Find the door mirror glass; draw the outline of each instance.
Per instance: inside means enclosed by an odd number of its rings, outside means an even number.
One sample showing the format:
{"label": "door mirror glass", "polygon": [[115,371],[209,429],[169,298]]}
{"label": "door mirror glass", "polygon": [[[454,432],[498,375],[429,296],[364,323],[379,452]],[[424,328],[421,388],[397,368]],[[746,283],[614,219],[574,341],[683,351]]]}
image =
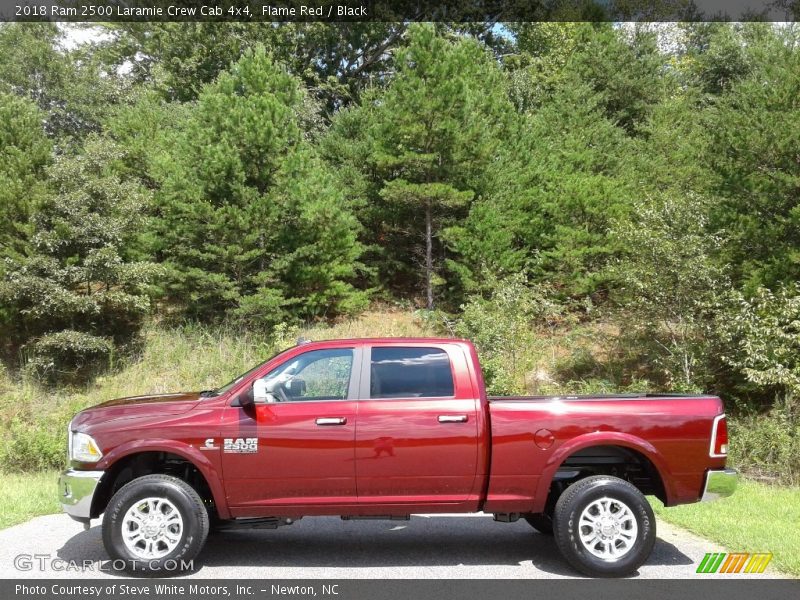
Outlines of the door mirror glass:
{"label": "door mirror glass", "polygon": [[272,391],[268,389],[268,379],[257,379],[253,384],[252,392],[253,402],[256,404],[273,403],[277,401]]}

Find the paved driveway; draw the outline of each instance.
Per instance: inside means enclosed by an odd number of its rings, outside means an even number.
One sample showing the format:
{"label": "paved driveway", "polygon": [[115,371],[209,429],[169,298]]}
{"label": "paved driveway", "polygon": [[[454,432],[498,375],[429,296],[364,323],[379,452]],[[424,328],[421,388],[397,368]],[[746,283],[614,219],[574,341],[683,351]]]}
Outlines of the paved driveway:
{"label": "paved driveway", "polygon": [[[576,573],[562,560],[551,537],[536,533],[526,522],[495,523],[490,516],[451,515],[434,517],[419,515],[408,521],[345,521],[332,517],[307,518],[277,530],[241,530],[212,534],[189,577],[216,578],[326,578],[528,578],[532,579],[576,577]],[[36,518],[26,523],[0,531],[0,578],[57,578],[117,577],[121,575],[108,569],[108,556],[103,548],[99,520],[87,531],[64,515],[51,515]],[[719,546],[660,521],[654,553],[637,575],[643,578],[709,578],[713,575],[695,575],[696,567],[706,552],[726,551]],[[770,566],[765,574],[745,577],[776,577],[776,573]],[[31,570],[17,570],[14,558],[19,565],[31,564]],[[85,560],[91,570],[78,570]]]}

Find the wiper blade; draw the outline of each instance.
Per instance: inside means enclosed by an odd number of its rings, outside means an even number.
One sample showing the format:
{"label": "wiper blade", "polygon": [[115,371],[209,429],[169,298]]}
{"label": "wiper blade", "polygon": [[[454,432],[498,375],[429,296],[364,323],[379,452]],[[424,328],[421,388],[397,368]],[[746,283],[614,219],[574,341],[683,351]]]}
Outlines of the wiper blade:
{"label": "wiper blade", "polygon": [[201,391],[199,395],[201,398],[205,398],[214,397],[219,395],[218,391],[214,389],[210,389],[212,390],[205,390]]}

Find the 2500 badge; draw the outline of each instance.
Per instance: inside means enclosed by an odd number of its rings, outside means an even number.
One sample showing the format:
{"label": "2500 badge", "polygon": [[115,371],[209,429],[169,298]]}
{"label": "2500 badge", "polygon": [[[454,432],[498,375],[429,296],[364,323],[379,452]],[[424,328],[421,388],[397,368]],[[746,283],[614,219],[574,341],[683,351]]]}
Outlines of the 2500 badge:
{"label": "2500 badge", "polygon": [[[223,438],[223,453],[256,453],[258,449],[258,439],[254,437],[249,437],[245,438]],[[215,443],[215,438],[208,438],[200,448],[204,450],[215,450],[219,447]]]}
{"label": "2500 badge", "polygon": [[258,449],[258,442],[257,438],[254,437],[250,438],[223,438],[223,452],[228,453],[255,453]]}

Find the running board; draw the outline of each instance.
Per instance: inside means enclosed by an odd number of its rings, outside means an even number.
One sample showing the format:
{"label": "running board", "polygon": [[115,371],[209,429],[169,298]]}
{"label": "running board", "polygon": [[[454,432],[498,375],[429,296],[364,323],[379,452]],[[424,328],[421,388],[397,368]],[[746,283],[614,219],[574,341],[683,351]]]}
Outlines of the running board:
{"label": "running board", "polygon": [[378,520],[401,521],[410,521],[410,515],[371,515],[367,516],[347,515],[348,516],[342,515],[341,519],[346,521],[355,520]]}
{"label": "running board", "polygon": [[266,517],[264,518],[240,518],[224,521],[219,524],[216,529],[219,531],[225,531],[245,529],[276,529],[279,527],[292,524],[301,518],[286,518]]}

